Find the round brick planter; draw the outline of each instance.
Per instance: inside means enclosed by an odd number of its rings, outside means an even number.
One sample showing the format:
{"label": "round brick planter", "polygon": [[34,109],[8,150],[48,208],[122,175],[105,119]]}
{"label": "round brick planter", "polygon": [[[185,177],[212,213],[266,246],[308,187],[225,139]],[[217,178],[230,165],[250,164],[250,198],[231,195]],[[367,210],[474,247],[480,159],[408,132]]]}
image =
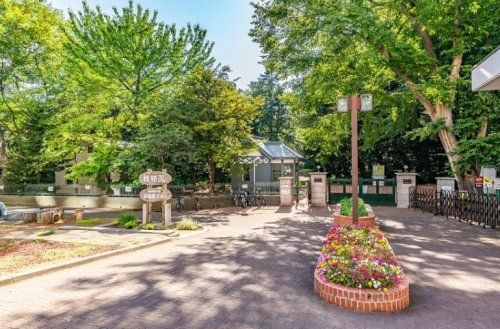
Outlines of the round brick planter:
{"label": "round brick planter", "polygon": [[398,283],[389,288],[387,292],[380,291],[373,289],[363,289],[347,287],[332,283],[322,281],[317,270],[314,272],[314,291],[320,298],[329,303],[342,307],[351,309],[356,311],[367,312],[372,312],[376,311],[383,312],[391,312],[400,311],[409,306],[409,282],[406,276],[402,274]]}
{"label": "round brick planter", "polygon": [[[345,216],[340,214],[340,205],[337,205],[333,215],[334,219],[333,220],[334,224],[337,224],[343,226],[348,226],[353,225],[353,220],[352,216]],[[362,216],[358,217],[358,225],[361,226],[366,226],[372,228],[376,227],[375,226],[375,215],[371,207],[367,206],[368,214],[367,216]]]}

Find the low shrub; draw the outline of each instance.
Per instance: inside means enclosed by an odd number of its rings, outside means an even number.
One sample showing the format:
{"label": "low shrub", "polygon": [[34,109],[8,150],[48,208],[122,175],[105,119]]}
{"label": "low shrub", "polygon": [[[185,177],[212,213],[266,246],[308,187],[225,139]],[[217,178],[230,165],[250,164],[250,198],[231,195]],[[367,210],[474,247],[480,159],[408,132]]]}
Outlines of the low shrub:
{"label": "low shrub", "polygon": [[51,229],[50,230],[44,231],[37,233],[37,236],[43,237],[44,236],[49,236],[55,233],[55,230]]}
{"label": "low shrub", "polygon": [[179,230],[198,230],[200,227],[196,221],[191,218],[187,217],[185,217],[182,219],[174,225],[174,229]]}
{"label": "low shrub", "polygon": [[122,214],[117,217],[117,222],[118,222],[123,225],[126,223],[134,221],[135,223],[137,220],[137,218],[135,213],[131,212],[127,212]]}
{"label": "low shrub", "polygon": [[322,253],[317,263],[317,267],[320,276],[324,282],[331,282],[350,287],[365,288],[382,290],[386,291],[388,287],[399,281],[399,277],[401,270],[396,259],[390,249],[386,239],[380,230],[364,227],[358,227],[334,225],[329,231],[326,239],[323,243]]}
{"label": "low shrub", "polygon": [[[340,201],[341,208],[340,210],[340,214],[346,216],[352,216],[353,212],[353,206],[352,197],[350,198],[345,198]],[[363,199],[359,198],[358,199],[358,215],[360,216],[364,216],[368,215],[368,212],[364,203]]]}
{"label": "low shrub", "polygon": [[135,221],[130,221],[123,224],[122,223],[123,228],[128,229],[132,229],[137,227],[138,226],[137,221],[133,220]]}

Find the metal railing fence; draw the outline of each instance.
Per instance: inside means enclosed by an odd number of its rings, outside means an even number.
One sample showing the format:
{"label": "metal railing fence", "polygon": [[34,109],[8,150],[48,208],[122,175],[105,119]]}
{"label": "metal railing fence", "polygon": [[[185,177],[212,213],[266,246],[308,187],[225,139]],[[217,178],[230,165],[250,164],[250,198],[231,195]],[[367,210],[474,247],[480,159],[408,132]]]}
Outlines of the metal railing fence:
{"label": "metal railing fence", "polygon": [[448,218],[452,217],[470,223],[476,223],[484,227],[488,226],[492,228],[498,227],[500,220],[500,200],[495,194],[486,194],[474,193],[463,191],[443,191],[437,192],[436,189],[425,187],[410,187],[410,207],[432,213],[436,215],[442,215]]}

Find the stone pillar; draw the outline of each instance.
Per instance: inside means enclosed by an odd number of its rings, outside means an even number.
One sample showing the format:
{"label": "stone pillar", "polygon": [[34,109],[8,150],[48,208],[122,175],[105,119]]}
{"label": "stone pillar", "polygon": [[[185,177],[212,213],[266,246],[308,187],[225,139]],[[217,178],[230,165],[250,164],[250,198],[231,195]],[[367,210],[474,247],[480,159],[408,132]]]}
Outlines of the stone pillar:
{"label": "stone pillar", "polygon": [[281,177],[279,178],[280,188],[280,205],[283,206],[288,206],[292,205],[293,201],[293,177]]}
{"label": "stone pillar", "polygon": [[171,204],[166,201],[165,200],[164,207],[164,225],[166,226],[170,225],[171,221]]}
{"label": "stone pillar", "polygon": [[310,181],[311,187],[310,191],[311,195],[311,206],[326,206],[328,199],[328,192],[327,173],[321,172],[310,173]]}
{"label": "stone pillar", "polygon": [[67,181],[65,175],[66,175],[66,171],[64,170],[60,171],[56,171],[55,174],[55,185],[58,186],[63,186],[67,185]]}
{"label": "stone pillar", "polygon": [[396,173],[397,186],[396,191],[396,203],[398,208],[409,208],[409,190],[411,186],[416,187],[416,179],[417,173],[408,173],[404,172],[402,173]]}
{"label": "stone pillar", "polygon": [[454,191],[455,189],[455,179],[452,177],[437,177],[435,178],[437,183],[436,185],[438,194],[441,190],[450,191]]}

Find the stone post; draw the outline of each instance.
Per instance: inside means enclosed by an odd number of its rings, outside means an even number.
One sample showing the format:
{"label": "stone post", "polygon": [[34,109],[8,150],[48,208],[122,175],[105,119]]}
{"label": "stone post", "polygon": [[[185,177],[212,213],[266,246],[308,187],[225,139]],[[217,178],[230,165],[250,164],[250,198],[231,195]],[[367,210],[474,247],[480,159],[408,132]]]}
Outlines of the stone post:
{"label": "stone post", "polygon": [[409,190],[411,186],[416,187],[416,179],[417,173],[410,173],[404,172],[402,173],[396,173],[397,186],[396,191],[396,203],[398,208],[408,208],[410,203],[409,196]]}
{"label": "stone post", "polygon": [[437,177],[435,178],[437,183],[436,185],[438,194],[441,190],[450,191],[454,191],[455,189],[455,179],[452,177]]}
{"label": "stone post", "polygon": [[311,206],[317,206],[321,207],[327,205],[328,197],[328,192],[327,173],[323,172],[316,172],[310,174],[310,178],[311,190],[310,189],[311,197]]}
{"label": "stone post", "polygon": [[170,225],[171,221],[171,204],[166,201],[165,200],[164,207],[164,225],[166,226]]}
{"label": "stone post", "polygon": [[281,177],[279,178],[280,188],[280,205],[283,206],[288,206],[292,205],[293,201],[293,194],[292,185],[293,177]]}

